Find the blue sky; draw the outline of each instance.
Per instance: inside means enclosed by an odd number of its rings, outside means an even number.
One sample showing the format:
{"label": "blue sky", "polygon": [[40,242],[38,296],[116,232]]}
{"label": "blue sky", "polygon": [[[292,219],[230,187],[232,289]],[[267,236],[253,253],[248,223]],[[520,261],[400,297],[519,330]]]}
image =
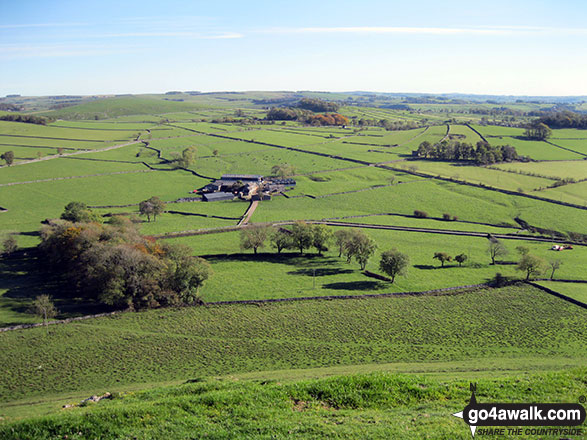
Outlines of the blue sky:
{"label": "blue sky", "polygon": [[157,93],[172,90],[305,90],[445,93],[449,92],[526,95],[587,95],[587,2],[579,1],[412,1],[179,1],[19,1],[0,0],[0,96],[11,93],[26,95],[133,93]]}

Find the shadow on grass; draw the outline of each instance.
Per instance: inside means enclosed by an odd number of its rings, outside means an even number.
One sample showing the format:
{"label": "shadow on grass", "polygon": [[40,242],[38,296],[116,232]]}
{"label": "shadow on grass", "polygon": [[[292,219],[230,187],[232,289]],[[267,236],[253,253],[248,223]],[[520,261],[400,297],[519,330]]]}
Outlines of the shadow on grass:
{"label": "shadow on grass", "polygon": [[320,256],[316,254],[283,253],[279,254],[275,253],[260,253],[256,254],[242,253],[235,253],[233,254],[202,255],[201,257],[211,263],[230,262],[261,262],[283,264],[307,268],[313,266],[325,266],[339,264],[344,260],[333,257]]}
{"label": "shadow on grass", "polygon": [[327,268],[319,268],[317,269],[300,269],[295,271],[287,272],[288,275],[295,275],[316,276],[320,277],[325,276],[331,276],[343,274],[348,274],[356,272],[349,269]]}
{"label": "shadow on grass", "polygon": [[[56,319],[106,312],[114,310],[113,308],[99,304],[91,300],[78,298],[77,293],[71,284],[61,278],[46,268],[43,258],[36,249],[21,249],[8,257],[0,258],[0,289],[5,291],[0,297],[0,308],[21,314],[27,314],[34,299],[40,295],[47,295],[51,296],[55,305],[59,312]],[[0,327],[22,323],[22,321],[14,322],[1,322]]]}
{"label": "shadow on grass", "polygon": [[352,281],[348,282],[340,282],[330,283],[322,285],[322,289],[341,290],[349,290],[366,291],[363,293],[368,293],[368,291],[379,290],[389,287],[388,283],[379,282],[375,281]]}

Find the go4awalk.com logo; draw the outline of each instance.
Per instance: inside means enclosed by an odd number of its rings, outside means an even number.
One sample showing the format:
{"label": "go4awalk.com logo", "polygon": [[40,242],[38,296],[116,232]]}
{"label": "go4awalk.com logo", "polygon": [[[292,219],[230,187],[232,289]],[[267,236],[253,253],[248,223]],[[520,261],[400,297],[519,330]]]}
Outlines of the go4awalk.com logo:
{"label": "go4awalk.com logo", "polygon": [[[461,418],[469,425],[473,438],[476,434],[483,435],[496,435],[513,436],[517,435],[560,436],[573,436],[582,437],[585,430],[580,427],[586,420],[586,410],[581,404],[565,403],[556,404],[544,403],[523,403],[519,404],[499,403],[477,403],[475,395],[476,385],[471,383],[470,388],[472,393],[469,403],[461,412],[452,415]],[[586,398],[582,396],[579,401],[584,402]]]}

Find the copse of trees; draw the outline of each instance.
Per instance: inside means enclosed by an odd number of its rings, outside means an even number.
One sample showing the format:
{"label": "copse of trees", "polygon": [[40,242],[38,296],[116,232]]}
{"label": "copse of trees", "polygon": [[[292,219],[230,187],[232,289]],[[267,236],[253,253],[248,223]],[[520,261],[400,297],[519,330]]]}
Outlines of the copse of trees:
{"label": "copse of trees", "polygon": [[540,117],[537,121],[550,127],[555,129],[562,128],[568,128],[587,129],[587,115],[568,111],[563,111],[561,112],[553,112]]}
{"label": "copse of trees", "polygon": [[47,118],[39,116],[32,115],[12,114],[8,114],[0,116],[0,120],[7,121],[36,124],[41,125],[46,125],[49,121]]}
{"label": "copse of trees", "polygon": [[359,263],[361,270],[365,269],[369,259],[375,253],[377,246],[375,242],[361,230],[352,230],[345,241],[344,246],[343,255],[345,255],[349,264],[353,258]]}
{"label": "copse of trees", "polygon": [[296,171],[294,166],[286,163],[282,163],[284,164],[278,164],[274,165],[271,169],[271,174],[275,176],[277,176],[281,178],[289,177],[295,174],[295,170]]}
{"label": "copse of trees", "polygon": [[139,203],[139,211],[140,215],[146,215],[148,219],[149,223],[152,215],[155,222],[156,221],[156,217],[164,212],[165,208],[165,204],[160,198],[156,196],[152,196],[152,197]]}
{"label": "copse of trees", "polygon": [[78,223],[62,220],[54,220],[41,229],[39,249],[44,255],[48,270],[59,273],[64,281],[75,290],[75,294],[91,300],[120,308],[138,309],[183,304],[192,304],[198,301],[198,290],[211,274],[211,269],[205,260],[192,256],[192,251],[189,247],[179,244],[159,244],[154,240],[140,235],[132,222],[118,221],[110,225],[94,223]]}
{"label": "copse of trees", "polygon": [[269,110],[266,117],[267,120],[278,121],[296,121],[316,126],[326,126],[349,125],[349,119],[341,114],[335,113],[323,113],[315,114],[309,111],[293,108],[276,107]]}
{"label": "copse of trees", "polygon": [[61,215],[60,218],[67,221],[74,222],[100,222],[100,218],[98,214],[94,213],[86,204],[82,202],[74,201],[65,206],[64,211]]}
{"label": "copse of trees", "polygon": [[194,164],[197,152],[197,147],[191,146],[184,149],[181,154],[177,153],[172,153],[172,158],[171,162],[175,167],[180,168],[188,168]]}
{"label": "copse of trees", "polygon": [[303,98],[298,102],[297,107],[299,108],[316,112],[337,112],[339,108],[339,104],[330,101],[326,101],[318,98]]}
{"label": "copse of trees", "polygon": [[552,135],[552,131],[549,126],[539,120],[535,120],[527,126],[525,132],[525,136],[531,139],[540,140],[545,140]]}
{"label": "copse of trees", "polygon": [[446,140],[434,145],[427,141],[422,142],[419,146],[418,150],[413,151],[412,155],[418,158],[453,161],[470,161],[484,165],[502,162],[508,162],[516,160],[520,158],[515,148],[509,145],[497,146],[491,146],[489,143],[482,141],[477,142],[476,147],[468,143],[455,141],[447,141]]}

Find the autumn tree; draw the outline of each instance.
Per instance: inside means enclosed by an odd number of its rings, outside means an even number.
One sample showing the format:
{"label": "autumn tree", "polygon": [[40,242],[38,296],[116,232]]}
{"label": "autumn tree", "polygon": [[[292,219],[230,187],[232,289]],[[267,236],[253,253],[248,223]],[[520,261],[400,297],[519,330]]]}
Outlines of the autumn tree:
{"label": "autumn tree", "polygon": [[396,276],[405,274],[409,263],[409,258],[407,255],[400,252],[396,249],[391,249],[393,250],[383,252],[381,256],[380,264],[379,266],[382,271],[391,277],[391,283],[393,283]]}

